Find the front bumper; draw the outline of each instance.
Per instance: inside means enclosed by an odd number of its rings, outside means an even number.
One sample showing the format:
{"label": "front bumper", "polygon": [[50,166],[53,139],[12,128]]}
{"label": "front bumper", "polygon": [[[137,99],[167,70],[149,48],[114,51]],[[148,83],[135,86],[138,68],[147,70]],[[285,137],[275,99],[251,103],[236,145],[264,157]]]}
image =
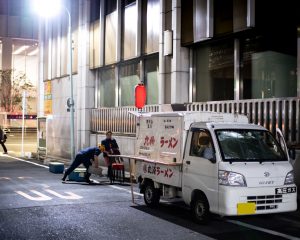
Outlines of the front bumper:
{"label": "front bumper", "polygon": [[[218,214],[225,216],[247,215],[256,214],[263,214],[284,212],[297,211],[297,193],[279,194],[275,194],[275,188],[295,187],[295,185],[289,185],[273,187],[263,187],[257,188],[239,187],[225,186],[219,185],[219,209]],[[238,204],[248,203],[252,204],[255,203],[255,208],[254,212],[241,214],[238,210]]]}

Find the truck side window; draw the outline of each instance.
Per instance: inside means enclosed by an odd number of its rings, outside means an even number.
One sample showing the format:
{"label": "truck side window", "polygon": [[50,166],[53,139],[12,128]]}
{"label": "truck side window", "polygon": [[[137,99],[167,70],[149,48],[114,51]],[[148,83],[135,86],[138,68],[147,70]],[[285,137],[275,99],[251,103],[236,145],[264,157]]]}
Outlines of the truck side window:
{"label": "truck side window", "polygon": [[212,140],[208,131],[206,130],[201,130],[193,132],[191,146],[190,152],[190,156],[192,156],[204,158],[211,160],[213,160],[215,157]]}

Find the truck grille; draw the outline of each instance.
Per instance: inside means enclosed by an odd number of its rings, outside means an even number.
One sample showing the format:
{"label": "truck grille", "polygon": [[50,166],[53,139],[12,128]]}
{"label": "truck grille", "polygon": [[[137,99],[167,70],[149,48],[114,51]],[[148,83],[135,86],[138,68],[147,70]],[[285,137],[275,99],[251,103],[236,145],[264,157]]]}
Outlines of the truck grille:
{"label": "truck grille", "polygon": [[261,196],[248,196],[247,198],[247,202],[250,203],[255,203],[256,205],[256,210],[270,210],[277,209],[278,207],[277,203],[282,203],[282,195],[265,195]]}

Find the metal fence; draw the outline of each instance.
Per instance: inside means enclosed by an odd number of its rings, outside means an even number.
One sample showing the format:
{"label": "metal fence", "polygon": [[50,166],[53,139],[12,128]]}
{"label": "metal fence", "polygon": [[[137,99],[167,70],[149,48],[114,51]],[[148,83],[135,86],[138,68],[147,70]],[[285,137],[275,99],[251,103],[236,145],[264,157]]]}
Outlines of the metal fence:
{"label": "metal fence", "polygon": [[[98,132],[103,133],[110,130],[117,134],[132,135],[136,134],[136,117],[128,112],[133,111],[138,111],[138,109],[134,107],[116,107],[114,108],[106,108],[92,109],[91,130],[94,132]],[[158,112],[161,106],[158,105],[147,105],[142,111],[149,112]]]}
{"label": "metal fence", "polygon": [[[251,123],[259,124],[270,130],[271,132],[275,133],[277,128],[281,129],[289,145],[300,145],[300,98],[290,98],[278,99],[273,98],[271,99],[257,99],[233,101],[217,101],[193,103],[186,104],[187,108],[187,111],[209,111],[229,113],[238,113],[247,115]],[[114,108],[108,108],[92,109],[92,116],[91,127],[93,132],[104,132],[110,130],[118,134],[134,135],[136,131],[136,120],[134,115],[127,113],[130,111],[137,111],[136,107],[118,107]],[[156,112],[160,111],[160,105],[150,105],[142,109],[146,112]]]}
{"label": "metal fence", "polygon": [[244,114],[248,116],[250,122],[261,125],[268,129],[275,134],[277,128],[281,129],[285,138],[289,145],[300,145],[300,98],[290,98],[278,99],[272,98],[270,99],[253,99],[249,100],[208,102],[187,104],[187,111],[211,111],[229,113],[237,113]]}

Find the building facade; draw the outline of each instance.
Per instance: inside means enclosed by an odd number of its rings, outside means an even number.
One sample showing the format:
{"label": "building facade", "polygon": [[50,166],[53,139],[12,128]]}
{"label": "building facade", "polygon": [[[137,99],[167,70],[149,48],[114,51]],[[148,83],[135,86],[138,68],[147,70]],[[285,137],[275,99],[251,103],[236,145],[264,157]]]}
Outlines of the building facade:
{"label": "building facade", "polygon": [[[208,110],[228,111],[222,102],[230,101],[231,112],[247,113],[251,110],[255,122],[270,128],[280,125],[291,142],[298,143],[300,138],[299,129],[299,114],[300,78],[299,74],[300,62],[300,6],[297,0],[284,3],[278,0],[257,1],[253,0],[75,0],[63,2],[72,13],[73,62],[73,75],[75,83],[75,103],[76,149],[96,144],[102,137],[106,130],[116,131],[124,153],[132,153],[134,140],[134,121],[123,112],[134,108],[134,86],[143,81],[147,89],[147,107],[157,110],[164,104],[190,103],[190,110],[201,110],[201,103],[210,103]],[[41,46],[39,68],[39,100],[38,112],[39,116],[47,115],[47,154],[64,157],[70,157],[70,114],[67,110],[66,103],[70,93],[70,84],[67,69],[67,17],[63,13],[55,19],[40,22],[39,40]],[[283,115],[286,112],[292,112],[291,117]]]}
{"label": "building facade", "polygon": [[[11,88],[5,84],[4,77],[2,73],[6,73],[6,71],[11,71],[8,85],[15,85],[12,83],[16,80],[18,85],[22,85],[22,81],[25,81],[33,86],[28,99],[28,103],[27,114],[36,114],[37,110],[36,92],[35,90],[38,80],[38,25],[35,16],[32,15],[30,0],[25,0],[21,1],[17,0],[0,0],[0,60],[1,80],[0,78],[1,86],[1,93],[5,92],[7,94]],[[21,112],[20,105],[10,109],[10,113],[14,113],[16,114]],[[0,101],[4,101],[11,96],[2,94],[1,94]],[[7,109],[1,103],[0,111],[8,112]],[[12,87],[12,92],[14,87]]]}

